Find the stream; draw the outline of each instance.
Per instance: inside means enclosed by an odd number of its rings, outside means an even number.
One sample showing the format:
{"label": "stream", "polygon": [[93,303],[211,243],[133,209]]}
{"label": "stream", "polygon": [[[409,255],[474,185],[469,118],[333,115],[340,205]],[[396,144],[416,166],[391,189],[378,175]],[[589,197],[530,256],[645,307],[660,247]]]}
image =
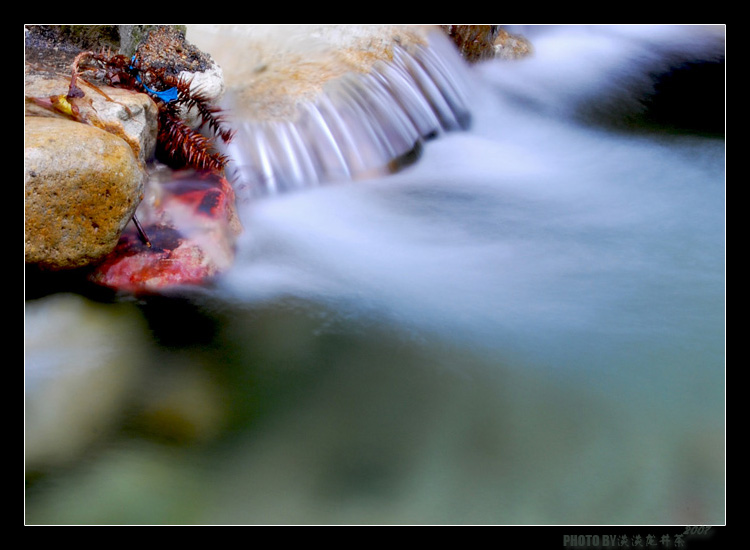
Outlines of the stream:
{"label": "stream", "polygon": [[[235,266],[209,289],[132,304],[148,327],[133,336],[148,351],[136,376],[129,378],[124,404],[103,436],[70,463],[45,470],[27,487],[26,516],[28,523],[183,524],[722,524],[725,520],[725,272],[726,258],[723,30],[710,27],[562,27],[514,27],[533,42],[534,55],[517,61],[494,60],[466,68],[471,125],[425,141],[418,160],[395,173],[268,194],[260,198],[238,194],[243,225]],[[187,389],[187,381],[202,380],[175,417],[152,415],[143,396]],[[201,406],[208,411],[189,432],[179,430]],[[655,76],[662,76],[661,95],[651,98]],[[27,393],[32,388],[27,351]],[[650,111],[638,111],[649,97]]]}

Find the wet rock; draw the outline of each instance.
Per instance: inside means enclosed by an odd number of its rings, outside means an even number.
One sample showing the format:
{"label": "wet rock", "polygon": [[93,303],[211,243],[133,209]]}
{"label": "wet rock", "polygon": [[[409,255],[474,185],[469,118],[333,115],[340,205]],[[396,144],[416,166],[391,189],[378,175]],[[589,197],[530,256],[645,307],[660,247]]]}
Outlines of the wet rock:
{"label": "wet rock", "polygon": [[118,415],[127,405],[129,393],[138,377],[146,355],[143,321],[134,306],[127,304],[99,304],[73,294],[58,294],[25,303],[25,455],[27,472],[31,473],[66,464],[75,459],[98,439],[103,438],[118,421]]}
{"label": "wet rock", "polygon": [[100,260],[114,249],[123,230],[132,218],[143,194],[145,174],[131,147],[122,139],[106,131],[86,124],[54,118],[26,117],[24,130],[25,254],[26,263],[53,269],[78,268]]}
{"label": "wet rock", "polygon": [[519,59],[529,55],[533,52],[533,48],[531,42],[522,36],[510,33],[504,29],[500,28],[493,44],[494,56],[496,58],[508,60]]}
{"label": "wet rock", "polygon": [[150,242],[146,245],[131,225],[123,234],[115,250],[94,269],[90,277],[92,282],[112,289],[137,293],[152,293],[179,286],[204,284],[230,267],[234,260],[234,244],[241,227],[236,211],[234,191],[227,180],[214,174],[199,174],[185,172],[173,175],[162,183],[154,176],[147,186],[146,197],[138,211],[138,217]]}
{"label": "wet rock", "polygon": [[457,46],[462,56],[470,62],[476,62],[494,57],[495,52],[493,46],[500,29],[498,25],[443,25],[444,30]]}
{"label": "wet rock", "polygon": [[457,46],[462,56],[471,63],[495,58],[508,59],[515,59],[528,55],[531,51],[531,45],[525,38],[511,34],[497,25],[441,25],[444,30]]}

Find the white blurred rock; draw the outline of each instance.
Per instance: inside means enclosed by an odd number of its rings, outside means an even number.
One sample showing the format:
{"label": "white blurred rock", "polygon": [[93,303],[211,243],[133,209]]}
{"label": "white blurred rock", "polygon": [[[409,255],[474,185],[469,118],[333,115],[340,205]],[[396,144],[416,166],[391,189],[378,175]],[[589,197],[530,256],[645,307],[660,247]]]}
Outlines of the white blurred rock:
{"label": "white blurred rock", "polygon": [[[214,63],[207,70],[198,72],[192,72],[184,71],[180,73],[180,77],[191,81],[190,89],[192,93],[199,94],[208,100],[212,105],[216,105],[224,95],[225,87],[223,72],[220,66]],[[190,109],[182,112],[182,116],[187,124],[193,128],[197,128],[201,126],[202,120],[199,113],[194,109]]]}
{"label": "white blurred rock", "polygon": [[137,312],[129,305],[98,304],[76,295],[56,295],[27,303],[25,310],[25,453],[27,471],[35,471],[69,463],[80,456],[90,445],[107,434],[125,405],[135,379],[144,363],[144,342],[141,338],[142,328]]}

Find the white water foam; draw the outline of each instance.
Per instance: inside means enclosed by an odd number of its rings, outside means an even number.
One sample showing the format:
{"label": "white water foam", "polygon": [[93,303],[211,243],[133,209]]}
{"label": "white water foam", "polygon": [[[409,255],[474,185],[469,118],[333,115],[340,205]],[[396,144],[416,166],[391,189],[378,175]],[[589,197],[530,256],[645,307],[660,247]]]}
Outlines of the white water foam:
{"label": "white water foam", "polygon": [[[236,266],[223,282],[229,294],[250,301],[289,296],[322,301],[353,314],[374,315],[489,347],[515,346],[561,359],[571,350],[571,361],[579,361],[580,350],[598,342],[604,352],[609,345],[627,346],[644,338],[654,343],[669,335],[701,332],[708,321],[713,339],[721,322],[723,283],[723,141],[691,137],[666,139],[610,131],[579,123],[574,116],[576,106],[626,91],[627,101],[635,101],[649,70],[682,52],[686,58],[716,56],[716,36],[703,29],[650,29],[649,40],[640,39],[641,28],[625,35],[621,29],[561,29],[535,40],[536,55],[528,60],[487,63],[472,69],[474,122],[471,131],[450,133],[427,145],[419,163],[393,176],[319,188],[248,203],[243,208],[244,233]],[[525,91],[530,101],[517,101]]]}

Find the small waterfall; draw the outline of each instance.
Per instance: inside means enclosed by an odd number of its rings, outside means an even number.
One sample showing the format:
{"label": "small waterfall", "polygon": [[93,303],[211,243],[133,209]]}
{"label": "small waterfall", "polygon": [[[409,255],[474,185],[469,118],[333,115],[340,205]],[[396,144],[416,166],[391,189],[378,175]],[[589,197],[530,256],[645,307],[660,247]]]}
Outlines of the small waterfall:
{"label": "small waterfall", "polygon": [[[231,114],[241,126],[230,150],[243,228],[233,266],[208,289],[135,303],[78,305],[67,301],[44,312],[38,322],[63,328],[54,342],[35,330],[26,333],[66,364],[66,379],[49,379],[57,394],[53,400],[25,383],[33,401],[50,407],[57,422],[43,423],[44,452],[93,441],[73,463],[52,467],[48,476],[26,480],[26,519],[30,524],[239,525],[722,525],[726,520],[726,155],[724,135],[710,132],[725,121],[724,29],[679,26],[548,26],[521,29],[534,46],[534,54],[521,60],[494,59],[466,67],[439,35],[424,48],[396,47],[391,59],[352,72],[325,65],[310,28],[238,26],[213,32],[214,45],[189,39],[221,64],[232,102],[267,93],[270,97],[334,74],[325,89],[299,95],[299,118],[251,122],[255,104]],[[652,114],[660,103],[693,121],[704,111],[710,124],[697,130]],[[683,539],[687,547],[716,535],[691,528]],[[243,50],[246,37],[264,47],[259,55]],[[660,529],[676,542],[684,528]],[[325,183],[385,174],[348,184]],[[418,163],[391,174],[421,153]]]}
{"label": "small waterfall", "polygon": [[[465,68],[464,62],[446,36],[436,32],[431,34],[428,44],[410,47],[394,46],[392,60],[375,62],[370,73],[350,72],[327,82],[321,94],[313,101],[302,102],[298,107],[299,115],[293,120],[233,120],[237,132],[235,138],[223,151],[230,159],[228,174],[235,186],[240,200],[333,182],[379,176],[394,172],[418,158],[424,140],[434,138],[443,132],[467,129],[471,121],[467,94],[460,76]],[[232,111],[233,100],[231,92],[227,99],[228,111]]]}
{"label": "small waterfall", "polygon": [[[232,157],[241,169],[240,198],[390,171],[416,151],[426,137],[441,135],[424,146],[420,160],[406,170],[350,185],[323,185],[312,193],[285,193],[276,200],[249,201],[240,207],[245,231],[239,240],[236,263],[221,283],[232,300],[263,301],[285,296],[324,303],[348,318],[366,317],[477,346],[532,355],[528,363],[568,364],[573,371],[599,370],[599,356],[587,353],[594,332],[603,349],[625,346],[622,340],[644,338],[642,349],[664,345],[659,337],[670,322],[681,323],[680,330],[692,331],[687,315],[678,313],[688,296],[706,295],[706,303],[720,304],[722,253],[722,140],[690,134],[616,130],[580,114],[616,103],[607,112],[614,116],[647,98],[651,72],[690,59],[714,60],[721,39],[708,29],[680,28],[622,29],[565,27],[538,30],[533,57],[465,66],[444,41],[409,53],[397,49],[392,63],[378,63],[371,72],[331,80],[324,95],[306,105],[299,122],[248,125],[236,141]],[[461,82],[472,82],[468,101],[461,92]],[[694,317],[710,324],[708,308]],[[450,132],[467,126],[469,105],[473,116],[470,129]],[[666,295],[660,286],[672,284]]]}

